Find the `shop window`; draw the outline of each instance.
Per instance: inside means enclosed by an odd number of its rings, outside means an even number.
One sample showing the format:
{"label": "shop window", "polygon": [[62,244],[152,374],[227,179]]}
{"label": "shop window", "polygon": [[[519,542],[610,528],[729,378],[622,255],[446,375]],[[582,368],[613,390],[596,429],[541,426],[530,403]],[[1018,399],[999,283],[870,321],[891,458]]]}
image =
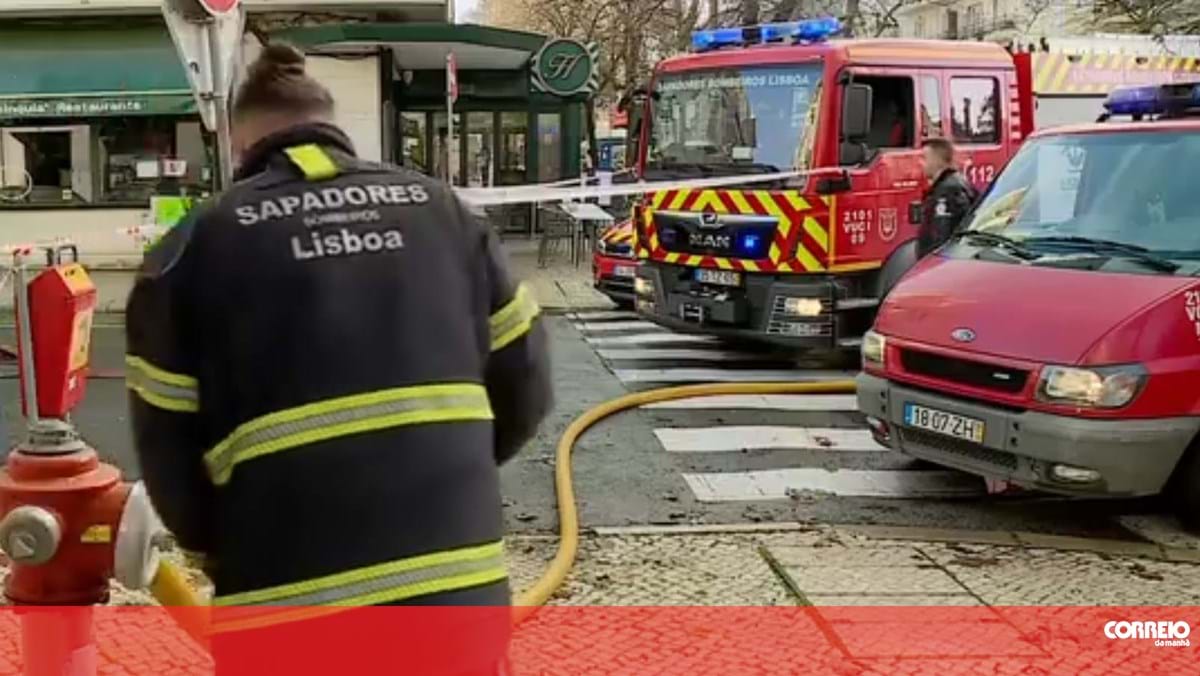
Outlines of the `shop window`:
{"label": "shop window", "polygon": [[921,98],[919,107],[921,124],[922,139],[936,138],[945,136],[942,117],[942,105],[939,78],[924,75],[921,79]]}
{"label": "shop window", "polygon": [[27,126],[0,129],[0,176],[3,182],[3,189],[0,193],[3,202],[20,203],[65,204],[90,202],[93,196],[90,178],[90,161],[87,128],[78,126]]}
{"label": "shop window", "polygon": [[138,203],[147,202],[153,195],[199,195],[209,190],[212,183],[212,165],[199,123],[174,121],[168,118],[128,118],[106,121],[96,126],[101,157],[103,202]]}
{"label": "shop window", "polygon": [[912,148],[913,144],[915,122],[913,112],[913,80],[908,77],[895,77],[855,76],[855,82],[868,85],[873,89],[873,106],[872,127],[866,142],[871,149]]}
{"label": "shop window", "polygon": [[523,112],[507,112],[501,114],[500,125],[501,142],[499,162],[497,172],[497,185],[518,185],[526,182],[527,170],[528,126],[528,114]]}
{"label": "shop window", "polygon": [[204,196],[212,190],[214,163],[209,144],[198,122],[177,120],[167,117],[100,118],[79,124],[31,125],[0,128],[0,205],[57,205],[80,204],[146,206],[153,196]]}
{"label": "shop window", "polygon": [[973,144],[993,144],[999,142],[999,86],[996,79],[980,77],[952,78],[950,89],[952,108],[952,123],[954,140],[960,143]]}
{"label": "shop window", "polygon": [[427,144],[427,115],[423,112],[403,112],[400,117],[402,153],[401,164],[406,168],[427,174],[431,173]]}
{"label": "shop window", "polygon": [[542,113],[537,116],[537,131],[539,156],[538,161],[538,181],[543,182],[551,182],[559,180],[563,177],[562,155],[563,156],[561,115],[557,113]]}

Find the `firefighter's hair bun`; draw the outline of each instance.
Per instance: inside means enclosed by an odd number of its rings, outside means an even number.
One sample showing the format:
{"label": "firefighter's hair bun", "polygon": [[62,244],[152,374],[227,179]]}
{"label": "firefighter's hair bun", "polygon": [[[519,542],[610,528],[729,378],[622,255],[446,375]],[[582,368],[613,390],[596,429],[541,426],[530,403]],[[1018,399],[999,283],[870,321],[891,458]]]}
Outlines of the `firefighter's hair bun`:
{"label": "firefighter's hair bun", "polygon": [[327,118],[332,115],[334,104],[332,97],[326,88],[307,74],[305,68],[305,55],[295,47],[281,42],[265,45],[256,61],[249,67],[246,79],[241,85],[235,99],[234,108],[235,117],[256,113],[266,113],[301,118]]}
{"label": "firefighter's hair bun", "polygon": [[251,69],[251,77],[259,77],[272,79],[282,77],[303,77],[305,73],[305,57],[303,53],[291,45],[280,43],[275,43],[266,46],[256,62]]}

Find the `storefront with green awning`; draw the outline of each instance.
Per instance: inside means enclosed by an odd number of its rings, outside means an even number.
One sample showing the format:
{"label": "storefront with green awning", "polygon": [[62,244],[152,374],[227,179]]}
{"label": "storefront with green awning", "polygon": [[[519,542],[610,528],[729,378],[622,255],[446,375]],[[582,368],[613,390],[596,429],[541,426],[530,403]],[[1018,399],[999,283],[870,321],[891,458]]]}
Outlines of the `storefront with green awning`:
{"label": "storefront with green awning", "polygon": [[[588,108],[595,86],[597,54],[593,46],[543,35],[472,24],[416,23],[356,23],[291,29],[271,36],[303,47],[310,55],[343,56],[368,53],[379,56],[381,100],[382,158],[464,186],[481,187],[556,181],[579,177],[592,133]],[[447,57],[451,54],[457,64],[458,92],[450,125],[447,121]]]}
{"label": "storefront with green awning", "polygon": [[155,18],[129,18],[119,21],[0,22],[0,184],[0,221],[4,210],[147,208],[154,196],[202,197],[212,191],[214,171],[213,145],[201,125],[187,79],[165,26]]}

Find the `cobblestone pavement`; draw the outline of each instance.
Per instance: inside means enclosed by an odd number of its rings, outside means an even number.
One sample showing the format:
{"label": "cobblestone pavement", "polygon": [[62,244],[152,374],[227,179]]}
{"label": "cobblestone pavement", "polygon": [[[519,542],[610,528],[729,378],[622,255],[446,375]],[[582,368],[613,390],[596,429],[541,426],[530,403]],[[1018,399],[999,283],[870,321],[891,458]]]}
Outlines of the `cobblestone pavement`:
{"label": "cobblestone pavement", "polygon": [[[1157,669],[1190,674],[1178,660],[1196,655],[1188,649],[1158,652],[1148,672],[1144,654],[1104,641],[1100,632],[1106,617],[1085,606],[1200,606],[1200,564],[1090,551],[1044,549],[1012,544],[984,544],[873,537],[841,527],[798,526],[786,531],[614,533],[590,534],[582,539],[575,569],[548,606],[519,628],[513,643],[513,660],[531,667],[530,673],[881,673],[1148,673]],[[118,607],[96,619],[97,659],[101,674],[209,673],[205,653],[185,639],[165,613],[119,613]],[[557,537],[524,535],[508,538],[508,556],[514,589],[524,589],[537,580],[556,551]],[[20,619],[0,613],[0,673],[15,669]],[[153,605],[150,595],[115,587],[111,603],[116,606]],[[175,549],[164,554],[184,569],[204,596],[210,592],[202,573],[188,566]]]}
{"label": "cobblestone pavement", "polygon": [[[833,527],[814,526],[788,531],[677,533],[583,536],[574,570],[552,600],[551,605],[661,606],[906,605],[1076,606],[1109,605],[1200,606],[1200,557],[1194,562],[1176,562],[1097,551],[1068,551],[1024,546],[880,539]],[[536,582],[555,553],[558,541],[554,536],[510,536],[507,553],[513,589],[523,589]],[[176,550],[164,555],[185,570],[194,586],[207,596],[210,587],[201,572],[188,566]],[[114,605],[154,604],[150,595],[114,586]]]}

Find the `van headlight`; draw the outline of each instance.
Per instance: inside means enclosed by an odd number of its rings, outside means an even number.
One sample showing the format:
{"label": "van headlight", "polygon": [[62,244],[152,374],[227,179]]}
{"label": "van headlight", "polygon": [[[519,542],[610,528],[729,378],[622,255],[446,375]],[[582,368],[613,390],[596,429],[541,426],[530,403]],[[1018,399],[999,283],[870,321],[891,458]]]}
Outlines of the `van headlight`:
{"label": "van headlight", "polygon": [[864,365],[868,364],[876,366],[883,367],[885,362],[886,342],[886,337],[872,330],[868,330],[863,337],[861,352]]}
{"label": "van headlight", "polygon": [[1140,364],[1107,367],[1083,368],[1060,366],[1047,366],[1042,370],[1037,391],[1037,399],[1045,403],[1066,404],[1094,408],[1120,408],[1130,403],[1140,392],[1147,378],[1147,372]]}

